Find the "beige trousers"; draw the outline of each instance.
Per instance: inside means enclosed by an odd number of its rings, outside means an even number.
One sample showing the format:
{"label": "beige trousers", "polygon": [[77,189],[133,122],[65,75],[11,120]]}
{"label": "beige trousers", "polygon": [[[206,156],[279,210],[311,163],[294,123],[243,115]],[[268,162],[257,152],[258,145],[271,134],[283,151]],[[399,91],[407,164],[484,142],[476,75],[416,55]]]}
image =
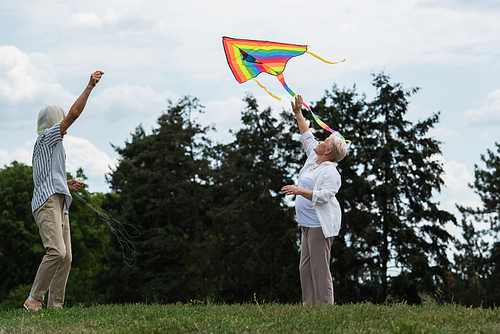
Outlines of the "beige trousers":
{"label": "beige trousers", "polygon": [[313,228],[301,227],[301,255],[299,268],[302,291],[303,305],[333,305],[334,301],[333,290],[333,283],[330,269],[331,245],[334,237],[325,238],[323,233],[322,228]]}
{"label": "beige trousers", "polygon": [[64,302],[65,292],[67,282],[70,270],[72,258],[69,219],[65,211],[65,196],[61,194],[54,194],[41,206],[33,213],[37,226],[38,226],[41,239],[46,252],[38,269],[30,294],[34,298],[43,301],[45,293],[49,291],[47,306],[49,308],[60,308]]}

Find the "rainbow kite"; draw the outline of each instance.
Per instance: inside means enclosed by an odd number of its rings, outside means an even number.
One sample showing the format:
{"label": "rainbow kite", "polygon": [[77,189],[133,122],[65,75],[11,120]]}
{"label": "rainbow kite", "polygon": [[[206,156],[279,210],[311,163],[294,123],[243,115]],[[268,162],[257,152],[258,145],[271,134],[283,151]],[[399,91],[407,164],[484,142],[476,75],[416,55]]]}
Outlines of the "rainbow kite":
{"label": "rainbow kite", "polygon": [[[299,45],[264,41],[240,39],[236,39],[228,37],[223,37],[223,44],[227,60],[233,74],[240,84],[252,79],[262,88],[273,97],[279,100],[282,100],[270,92],[254,78],[263,72],[276,76],[288,93],[295,98],[296,94],[289,88],[284,79],[283,74],[288,59],[308,53],[326,63],[335,64],[340,62],[329,62],[307,50],[307,45]],[[307,105],[303,103],[304,107],[308,109],[317,123],[326,130],[332,133],[337,133],[347,142],[337,131],[333,130],[318,118]],[[344,63],[345,60],[339,61]]]}

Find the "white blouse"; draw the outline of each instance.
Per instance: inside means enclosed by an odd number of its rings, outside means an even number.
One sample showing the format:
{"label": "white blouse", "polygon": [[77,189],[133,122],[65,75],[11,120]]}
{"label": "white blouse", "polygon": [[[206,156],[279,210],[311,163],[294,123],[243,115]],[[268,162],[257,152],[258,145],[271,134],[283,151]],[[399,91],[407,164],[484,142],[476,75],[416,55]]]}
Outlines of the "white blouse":
{"label": "white blouse", "polygon": [[[325,161],[316,168],[313,179],[313,187],[312,206],[315,211],[322,228],[325,238],[339,235],[341,224],[341,210],[340,205],[335,196],[341,187],[341,180],[339,172],[337,170],[337,163]],[[315,165],[317,161],[318,157],[313,149],[319,145],[309,130],[301,135],[300,140],[306,150],[307,158],[306,162],[299,174],[299,181],[303,173]]]}

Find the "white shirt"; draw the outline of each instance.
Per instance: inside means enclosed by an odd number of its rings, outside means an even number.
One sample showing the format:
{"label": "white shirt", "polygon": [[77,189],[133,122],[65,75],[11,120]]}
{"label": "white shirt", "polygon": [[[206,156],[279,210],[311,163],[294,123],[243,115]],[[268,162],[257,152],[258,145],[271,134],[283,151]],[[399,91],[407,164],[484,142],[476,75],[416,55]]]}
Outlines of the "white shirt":
{"label": "white shirt", "polygon": [[[316,168],[313,178],[313,194],[311,203],[312,207],[315,211],[321,226],[325,238],[337,236],[339,232],[341,224],[341,210],[340,205],[335,196],[340,188],[341,184],[341,179],[336,167],[337,163],[325,161]],[[316,165],[318,157],[314,150],[318,145],[311,132],[307,131],[301,135],[300,140],[306,150],[307,158],[306,162],[299,174],[299,180],[307,170]]]}
{"label": "white shirt", "polygon": [[[298,222],[300,226],[311,228],[320,228],[321,226],[315,211],[312,205],[312,201],[300,195],[296,197],[295,204],[295,208]],[[316,169],[307,169],[299,178],[298,187],[309,190],[313,190],[313,180]]]}

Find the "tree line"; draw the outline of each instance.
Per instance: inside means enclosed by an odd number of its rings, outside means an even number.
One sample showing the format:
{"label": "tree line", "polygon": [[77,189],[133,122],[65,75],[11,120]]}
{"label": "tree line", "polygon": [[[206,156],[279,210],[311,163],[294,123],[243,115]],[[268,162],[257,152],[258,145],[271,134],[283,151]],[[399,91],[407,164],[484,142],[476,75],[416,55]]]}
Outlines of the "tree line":
{"label": "tree line", "polygon": [[[117,167],[107,177],[111,193],[88,193],[87,185],[77,194],[103,208],[119,220],[131,224],[141,232],[141,236],[133,241],[138,262],[130,267],[124,262],[121,244],[95,212],[75,198],[70,210],[73,262],[66,293],[68,305],[129,302],[166,303],[194,301],[247,302],[257,296],[260,300],[296,303],[301,299],[298,269],[300,232],[294,216],[294,209],[279,190],[283,185],[293,183],[305,159],[293,113],[284,110],[276,120],[270,108],[261,110],[255,98],[249,95],[244,98],[247,107],[241,112],[242,128],[232,132],[234,140],[228,144],[214,143],[209,136],[214,126],[202,127],[191,116],[204,110],[198,99],[188,96],[168,105],[149,135],[140,124],[123,147],[113,146],[119,156]],[[333,88],[310,107],[323,121],[352,141],[347,157],[338,165],[343,185],[337,196],[343,211],[341,233],[333,240],[331,270],[334,277],[335,303],[405,301],[414,305],[426,300],[490,307],[500,300],[495,282],[499,275],[500,243],[487,243],[483,236],[491,233],[494,241],[499,228],[500,148],[481,157],[487,169],[475,168],[475,183],[471,185],[483,201],[483,208],[460,207],[461,220],[441,209],[432,197],[432,191],[441,191],[443,168],[438,159],[441,143],[427,136],[427,132],[439,122],[439,113],[413,123],[407,120],[409,100],[419,89],[404,89],[402,84],[391,83],[389,76],[379,73],[371,81],[377,94],[370,102],[354,88]],[[33,188],[32,167],[14,161],[0,170],[0,308],[18,308],[29,293],[32,281],[44,252],[30,209]],[[463,229],[463,240],[454,237],[443,227],[450,221]],[[317,126],[313,132],[319,139],[329,135]],[[446,255],[451,246],[457,248],[452,260]],[[86,177],[81,169],[73,177]]]}

